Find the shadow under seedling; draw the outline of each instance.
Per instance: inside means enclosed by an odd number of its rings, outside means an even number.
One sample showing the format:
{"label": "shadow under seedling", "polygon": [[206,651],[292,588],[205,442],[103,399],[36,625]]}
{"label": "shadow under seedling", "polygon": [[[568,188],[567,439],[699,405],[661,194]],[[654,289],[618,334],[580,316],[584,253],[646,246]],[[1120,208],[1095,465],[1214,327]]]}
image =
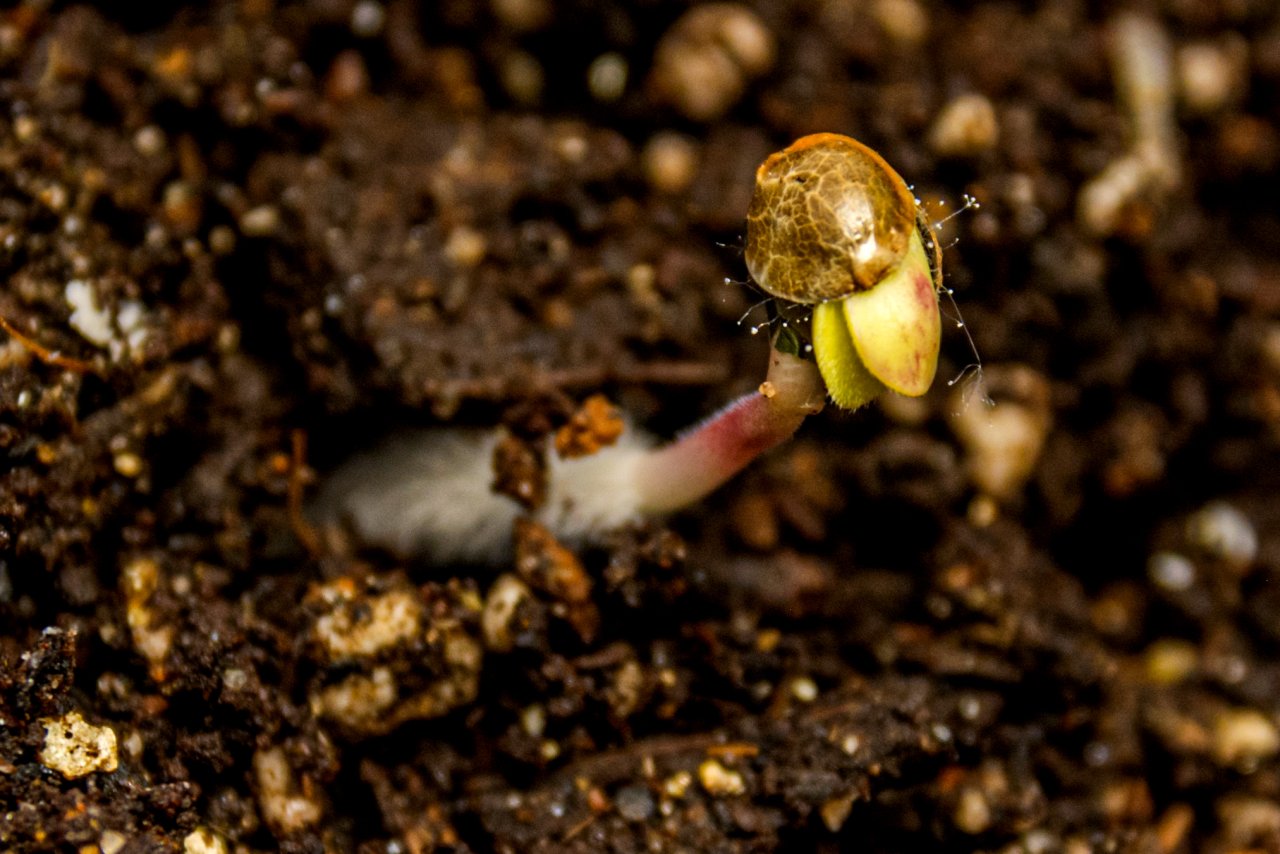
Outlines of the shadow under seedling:
{"label": "shadow under seedling", "polygon": [[[548,448],[546,500],[530,515],[564,541],[585,542],[642,517],[670,513],[704,498],[760,455],[790,438],[807,416],[820,411],[828,395],[841,408],[856,409],[888,390],[911,396],[924,395],[936,374],[941,325],[938,304],[940,254],[931,229],[906,184],[875,152],[851,138],[816,133],[771,156],[759,167],[747,225],[746,260],[754,280],[778,301],[812,307],[811,345],[784,326],[772,336],[767,375],[757,390],[734,401],[661,447],[639,430],[626,429],[616,444],[581,458],[563,459]],[[436,429],[403,435],[344,464],[327,482],[312,511],[319,521],[346,523],[363,542],[437,563],[498,561],[510,553],[512,524],[528,511],[492,489],[492,459],[502,431]]]}

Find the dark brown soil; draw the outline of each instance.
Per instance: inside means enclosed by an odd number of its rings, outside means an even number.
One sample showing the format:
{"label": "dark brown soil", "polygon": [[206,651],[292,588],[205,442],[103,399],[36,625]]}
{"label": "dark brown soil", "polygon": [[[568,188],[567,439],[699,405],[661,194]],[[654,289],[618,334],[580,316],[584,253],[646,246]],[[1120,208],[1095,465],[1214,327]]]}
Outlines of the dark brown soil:
{"label": "dark brown soil", "polygon": [[[777,46],[776,59],[680,90],[663,63],[696,62],[697,37],[663,41],[687,7],[680,2],[318,0],[79,6],[33,1],[0,13],[0,700],[0,848],[16,851],[795,851],[1280,852],[1280,9],[1268,0],[1145,3],[1142,12],[1173,44],[1179,182],[1132,194],[1104,235],[1085,226],[1081,189],[1131,148],[1132,121],[1111,65],[1116,27],[1108,3],[749,2]],[[963,334],[946,335],[939,383],[926,399],[810,418],[798,437],[695,509],[575,551],[523,522],[511,567],[432,566],[321,536],[300,512],[326,471],[398,426],[508,424],[502,489],[527,496],[541,478],[540,437],[558,432],[586,454],[613,428],[592,395],[604,394],[651,431],[667,436],[762,380],[765,343],[735,322],[754,303],[738,248],[756,164],[797,136],[821,130],[852,134],[881,152],[929,203],[974,195],[983,205],[948,224],[944,266],[998,401],[1044,448],[977,453],[962,421],[988,412],[946,385],[973,360]],[[952,149],[932,135],[949,101],[971,92],[993,104],[999,137]],[[69,770],[51,745],[76,716],[116,737],[88,769]],[[114,327],[99,335],[78,315],[86,286]],[[1036,464],[1002,486],[983,479],[1018,452]],[[723,96],[715,117],[680,99]]]}

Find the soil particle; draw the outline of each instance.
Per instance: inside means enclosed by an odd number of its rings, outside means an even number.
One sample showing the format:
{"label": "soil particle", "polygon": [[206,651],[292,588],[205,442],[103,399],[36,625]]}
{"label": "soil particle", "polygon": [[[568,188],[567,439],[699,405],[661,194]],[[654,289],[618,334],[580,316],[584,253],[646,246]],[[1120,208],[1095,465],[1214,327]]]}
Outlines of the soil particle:
{"label": "soil particle", "polygon": [[587,399],[569,421],[556,432],[554,443],[557,454],[564,459],[586,456],[615,443],[623,431],[625,425],[616,407],[601,395],[593,395]]}
{"label": "soil particle", "polygon": [[580,561],[574,553],[562,545],[542,526],[530,521],[518,520],[515,533],[516,541],[515,569],[519,577],[531,587],[550,596],[556,603],[552,608],[552,614],[568,621],[588,644],[596,637],[600,616],[591,596],[593,582]]}
{"label": "soil particle", "polygon": [[306,603],[313,614],[307,639],[318,647],[316,658],[326,666],[314,679],[308,701],[312,710],[352,737],[389,732],[407,720],[438,717],[475,699],[483,654],[476,626],[482,604],[472,585],[434,585],[415,590],[400,576],[356,578],[347,576],[310,591]]}

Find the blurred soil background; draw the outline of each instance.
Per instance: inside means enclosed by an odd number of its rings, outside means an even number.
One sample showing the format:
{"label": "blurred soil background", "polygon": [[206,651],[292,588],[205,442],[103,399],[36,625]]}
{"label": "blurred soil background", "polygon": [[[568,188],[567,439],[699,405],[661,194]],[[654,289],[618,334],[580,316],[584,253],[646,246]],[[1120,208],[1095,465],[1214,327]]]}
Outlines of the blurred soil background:
{"label": "blurred soil background", "polygon": [[[698,5],[660,0],[243,1],[202,4],[24,3],[0,12],[0,798],[0,847],[13,851],[664,851],[1247,852],[1280,850],[1280,9],[1265,0],[1179,0],[1133,4],[835,0]],[[573,551],[531,524],[518,526],[517,560],[500,567],[436,566],[317,536],[299,513],[328,470],[397,426],[507,424],[513,437],[496,475],[505,490],[539,482],[541,441],[601,393],[653,433],[669,435],[762,379],[766,344],[736,322],[759,298],[745,283],[739,245],[755,167],[770,152],[814,130],[850,133],[882,153],[939,219],[971,193],[981,204],[943,227],[946,277],[979,351],[995,409],[982,404],[963,331],[948,331],[937,386],[927,397],[810,419],[796,439],[693,510]]]}

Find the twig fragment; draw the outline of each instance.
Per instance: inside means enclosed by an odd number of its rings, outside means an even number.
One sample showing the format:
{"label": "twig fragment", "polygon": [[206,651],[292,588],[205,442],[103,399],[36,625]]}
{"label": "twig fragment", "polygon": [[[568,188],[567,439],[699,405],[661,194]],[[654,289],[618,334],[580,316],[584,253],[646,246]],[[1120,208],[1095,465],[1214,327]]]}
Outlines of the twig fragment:
{"label": "twig fragment", "polygon": [[63,355],[57,351],[47,348],[21,332],[4,317],[0,315],[0,328],[41,361],[50,365],[78,373],[98,374],[96,368],[88,362]]}

